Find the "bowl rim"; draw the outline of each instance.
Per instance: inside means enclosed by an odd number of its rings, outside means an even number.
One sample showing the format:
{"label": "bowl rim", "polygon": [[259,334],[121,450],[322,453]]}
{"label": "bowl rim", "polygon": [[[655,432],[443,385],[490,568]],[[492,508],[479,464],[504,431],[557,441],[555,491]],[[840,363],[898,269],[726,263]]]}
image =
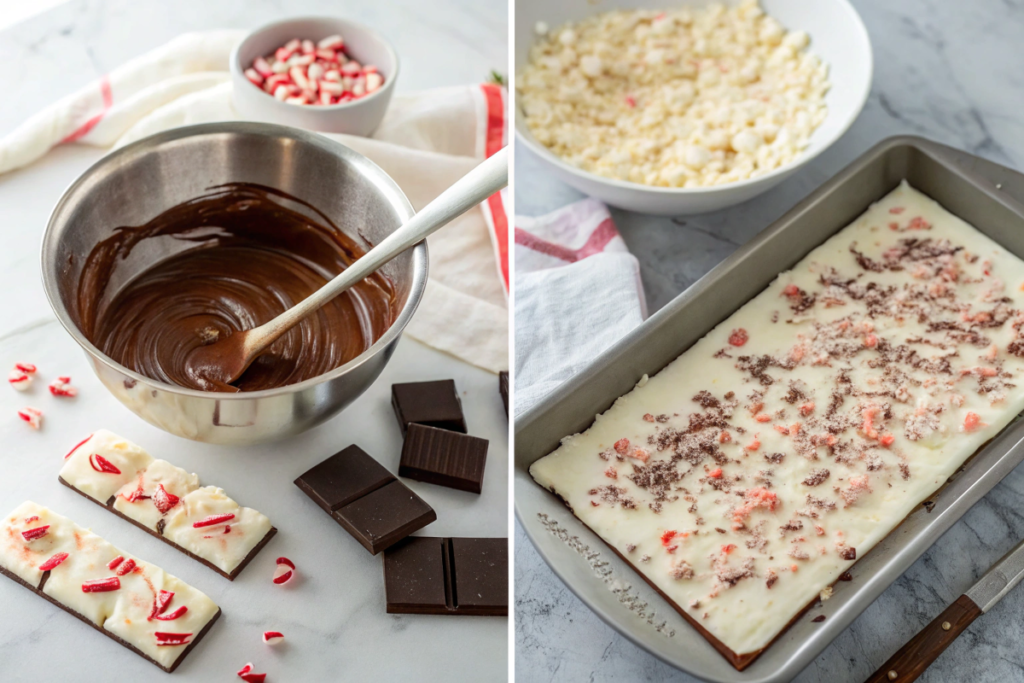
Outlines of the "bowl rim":
{"label": "bowl rim", "polygon": [[350,361],[328,372],[300,382],[274,388],[248,392],[210,392],[191,389],[153,379],[132,370],[113,360],[87,339],[72,319],[60,296],[53,256],[57,245],[57,223],[70,204],[98,174],[109,168],[140,157],[167,143],[186,138],[229,133],[283,137],[302,143],[310,144],[363,166],[375,182],[384,184],[394,195],[391,203],[404,223],[415,214],[411,203],[396,182],[375,163],[344,144],[315,133],[285,125],[256,122],[233,121],[200,124],[175,128],[146,137],[111,152],[89,167],[68,186],[50,214],[42,239],[40,253],[43,287],[49,305],[63,327],[88,354],[113,370],[144,384],[173,394],[219,401],[243,401],[297,393],[335,379],[362,365],[397,341],[419,306],[427,284],[429,262],[426,240],[412,247],[412,273],[409,293],[405,304],[389,328],[369,347]]}
{"label": "bowl rim", "polygon": [[258,36],[272,29],[298,22],[342,22],[372,37],[384,46],[394,64],[394,73],[388,77],[380,88],[372,93],[351,101],[329,105],[300,105],[313,111],[332,112],[339,112],[357,107],[381,96],[392,89],[401,69],[399,56],[392,43],[377,30],[366,25],[343,17],[315,16],[301,16],[278,20],[262,25],[251,31],[232,48],[229,59],[229,68],[232,74],[239,77],[274,104],[270,105],[288,107],[287,111],[293,111],[298,105],[285,103],[254,85],[245,75],[239,60],[239,53],[244,46]]}
{"label": "bowl rim", "polygon": [[579,179],[617,189],[673,197],[700,196],[704,197],[718,195],[745,188],[750,188],[775,179],[779,180],[816,158],[847,132],[862,112],[870,93],[874,77],[874,56],[870,36],[859,14],[848,0],[834,0],[850,14],[850,24],[865,49],[868,76],[857,97],[857,102],[845,119],[829,139],[822,141],[812,153],[805,150],[790,162],[765,174],[746,179],[708,187],[684,188],[672,188],[642,184],[604,176],[584,170],[565,161],[536,140],[526,126],[523,114],[517,98],[515,110],[515,127],[516,139],[544,161]]}

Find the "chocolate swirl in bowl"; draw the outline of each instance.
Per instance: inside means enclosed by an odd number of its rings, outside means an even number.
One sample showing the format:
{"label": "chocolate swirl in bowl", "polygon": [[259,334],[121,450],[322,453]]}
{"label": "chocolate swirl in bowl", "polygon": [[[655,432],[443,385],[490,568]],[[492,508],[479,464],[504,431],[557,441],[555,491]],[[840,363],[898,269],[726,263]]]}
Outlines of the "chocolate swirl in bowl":
{"label": "chocolate swirl in bowl", "polygon": [[[216,186],[206,194],[170,208],[143,225],[135,227],[121,227],[91,250],[84,263],[75,302],[77,322],[87,338],[113,360],[147,377],[188,388],[205,388],[187,369],[185,359],[192,350],[235,332],[256,327],[303,300],[365,253],[324,214],[307,203],[278,190],[256,184],[232,183]],[[319,376],[355,358],[372,345],[393,324],[398,308],[394,284],[385,276],[376,272],[305,319],[273,344],[233,385],[220,388],[226,391],[254,391],[285,386]],[[148,267],[115,291],[107,292],[122,262],[149,240],[169,237],[196,245]]]}

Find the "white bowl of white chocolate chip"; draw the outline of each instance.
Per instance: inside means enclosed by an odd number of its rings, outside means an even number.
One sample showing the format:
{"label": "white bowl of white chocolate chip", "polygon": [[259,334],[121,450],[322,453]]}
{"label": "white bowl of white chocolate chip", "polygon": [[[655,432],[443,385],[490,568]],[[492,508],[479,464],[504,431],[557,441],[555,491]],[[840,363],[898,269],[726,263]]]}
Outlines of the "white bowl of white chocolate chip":
{"label": "white bowl of white chocolate chip", "polygon": [[851,125],[865,104],[871,85],[873,65],[870,41],[861,19],[846,0],[738,0],[725,4],[696,0],[610,0],[597,6],[573,1],[518,0],[516,16],[516,130],[518,139],[566,183],[609,204],[644,213],[682,215],[712,211],[738,204],[770,189],[834,143]]}

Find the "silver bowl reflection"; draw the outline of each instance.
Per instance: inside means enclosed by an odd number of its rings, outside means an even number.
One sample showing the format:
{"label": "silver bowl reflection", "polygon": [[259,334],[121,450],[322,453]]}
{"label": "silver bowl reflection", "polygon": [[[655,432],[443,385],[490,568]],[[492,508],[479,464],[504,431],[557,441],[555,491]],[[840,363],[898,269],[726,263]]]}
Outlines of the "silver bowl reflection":
{"label": "silver bowl reflection", "polygon": [[[236,445],[268,441],[298,433],[329,419],[359,397],[381,373],[422,296],[427,278],[427,248],[422,243],[380,269],[396,284],[398,312],[394,324],[366,352],[328,373],[284,388],[234,394],[197,391],[149,379],[115,362],[85,338],[75,321],[74,304],[83,262],[94,246],[120,226],[143,224],[166,209],[204,193],[209,187],[230,182],[252,182],[274,187],[306,201],[325,213],[348,235],[368,249],[414,215],[409,201],[393,180],[372,162],[349,148],[318,135],[283,126],[259,123],[229,122],[179,128],[143,139],[107,155],[76,180],[63,195],[52,214],[42,242],[42,275],[46,295],[59,321],[88,355],[97,377],[116,398],[146,421],[172,434],[203,442]],[[140,271],[195,245],[174,238],[151,238],[121,263],[104,296],[108,299]]]}

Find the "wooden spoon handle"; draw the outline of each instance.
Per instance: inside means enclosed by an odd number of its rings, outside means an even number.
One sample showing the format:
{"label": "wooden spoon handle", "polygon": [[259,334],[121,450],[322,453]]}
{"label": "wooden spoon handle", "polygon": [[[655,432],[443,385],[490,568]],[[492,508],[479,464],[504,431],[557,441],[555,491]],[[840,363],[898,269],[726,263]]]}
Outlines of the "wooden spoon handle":
{"label": "wooden spoon handle", "polygon": [[918,633],[867,679],[866,683],[908,683],[917,679],[924,671],[983,611],[966,595],[962,595],[942,613]]}

